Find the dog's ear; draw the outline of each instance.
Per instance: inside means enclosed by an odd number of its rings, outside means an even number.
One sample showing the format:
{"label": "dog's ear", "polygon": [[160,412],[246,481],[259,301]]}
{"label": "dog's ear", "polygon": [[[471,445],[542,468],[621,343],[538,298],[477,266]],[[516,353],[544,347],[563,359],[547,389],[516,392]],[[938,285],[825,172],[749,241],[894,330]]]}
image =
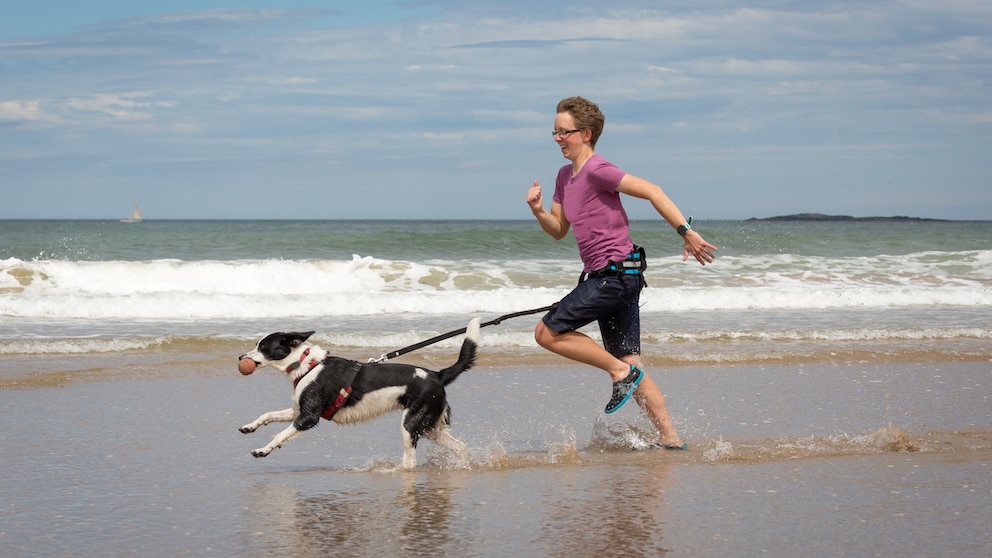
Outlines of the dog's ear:
{"label": "dog's ear", "polygon": [[309,332],[291,332],[286,334],[291,347],[296,347],[311,337],[315,332],[310,330]]}
{"label": "dog's ear", "polygon": [[289,356],[292,352],[309,338],[315,332],[312,331],[308,332],[277,332],[269,334],[259,341],[257,349],[262,356],[267,360],[277,362]]}

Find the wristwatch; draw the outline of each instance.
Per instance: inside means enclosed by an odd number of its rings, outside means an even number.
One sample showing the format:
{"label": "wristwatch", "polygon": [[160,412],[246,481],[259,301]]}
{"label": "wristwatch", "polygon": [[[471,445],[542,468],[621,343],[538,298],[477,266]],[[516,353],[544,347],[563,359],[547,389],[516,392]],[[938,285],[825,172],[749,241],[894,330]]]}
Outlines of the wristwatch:
{"label": "wristwatch", "polygon": [[679,235],[684,237],[691,228],[692,217],[689,217],[687,222],[677,227],[677,232]]}

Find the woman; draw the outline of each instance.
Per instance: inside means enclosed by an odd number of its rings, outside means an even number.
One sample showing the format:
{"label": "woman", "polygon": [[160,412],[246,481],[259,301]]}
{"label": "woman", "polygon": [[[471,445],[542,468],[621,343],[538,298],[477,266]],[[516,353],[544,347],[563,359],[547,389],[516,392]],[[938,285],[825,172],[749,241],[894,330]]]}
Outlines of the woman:
{"label": "woman", "polygon": [[[660,432],[662,446],[669,449],[687,449],[674,426],[660,389],[644,371],[640,355],[639,293],[644,283],[640,273],[644,253],[637,251],[629,235],[629,223],[620,199],[620,193],[650,201],[655,209],[684,239],[683,261],[691,254],[703,265],[713,262],[717,248],[702,238],[660,187],[644,179],[625,173],[596,153],[595,146],[603,130],[605,118],[597,105],[581,97],[570,97],[559,102],[552,135],[569,163],[559,170],[550,211],[544,209],[541,185],[536,180],[527,193],[527,202],[543,230],[558,241],[572,228],[583,264],[583,280],[538,323],[535,330],[535,339],[543,348],[570,359],[597,367],[607,372],[613,380],[613,392],[606,408],[607,414],[616,411],[633,395]],[[576,329],[598,320],[605,348]]]}

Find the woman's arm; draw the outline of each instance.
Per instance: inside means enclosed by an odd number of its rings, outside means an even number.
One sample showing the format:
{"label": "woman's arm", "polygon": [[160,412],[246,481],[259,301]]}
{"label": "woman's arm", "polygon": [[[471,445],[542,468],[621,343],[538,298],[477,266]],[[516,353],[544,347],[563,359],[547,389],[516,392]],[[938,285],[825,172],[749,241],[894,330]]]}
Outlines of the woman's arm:
{"label": "woman's arm", "polygon": [[527,202],[538,221],[542,229],[556,240],[562,239],[568,232],[570,225],[563,213],[561,205],[555,202],[552,203],[550,212],[545,210],[543,206],[543,198],[540,185],[538,181],[534,181],[533,186],[528,190],[527,197]]}
{"label": "woman's arm", "polygon": [[[679,209],[658,185],[639,177],[627,173],[621,180],[616,191],[630,196],[648,200],[659,214],[665,220],[676,230],[682,225],[686,225],[687,221]],[[683,261],[691,254],[703,265],[710,263],[714,260],[717,247],[709,243],[694,230],[688,229],[683,237],[685,245],[683,255]]]}

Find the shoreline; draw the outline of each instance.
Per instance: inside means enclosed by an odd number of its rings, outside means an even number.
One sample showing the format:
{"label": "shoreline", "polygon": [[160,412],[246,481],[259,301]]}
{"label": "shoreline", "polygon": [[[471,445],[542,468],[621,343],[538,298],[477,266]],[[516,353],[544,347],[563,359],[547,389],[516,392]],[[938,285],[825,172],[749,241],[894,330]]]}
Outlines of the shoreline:
{"label": "shoreline", "polygon": [[[817,444],[826,444],[841,431],[865,435],[887,425],[906,431],[914,439],[927,433],[992,432],[992,362],[972,359],[823,361],[660,365],[656,359],[646,358],[646,372],[658,382],[682,434],[689,439],[756,441],[769,437],[824,437]],[[282,406],[290,386],[279,372],[265,367],[246,377],[237,372],[236,357],[217,353],[130,352],[110,355],[55,355],[3,359],[6,365],[0,373],[0,397],[20,397],[24,394],[58,398],[80,390],[127,391],[136,386],[155,390],[164,385],[178,386],[179,393],[195,392],[217,384],[238,393],[269,397]],[[580,412],[579,426],[589,430],[610,389],[607,375],[596,369],[543,352],[490,360],[483,355],[475,367],[464,374],[448,389],[451,400],[470,399],[471,408],[482,410],[492,407],[497,416],[500,408],[520,405],[542,411],[562,405],[561,416]],[[445,352],[395,360],[436,370],[450,364],[450,355]],[[651,435],[653,428],[646,422],[639,426]],[[631,415],[640,415],[637,405],[630,404]]]}
{"label": "shoreline", "polygon": [[[174,376],[209,377],[238,376],[236,355],[225,350],[215,349],[197,352],[165,349],[152,351],[134,350],[115,353],[92,353],[61,355],[0,355],[4,367],[0,371],[0,391],[64,386],[71,383],[126,381],[147,379],[150,369],[158,367]],[[992,363],[992,351],[959,352],[918,349],[883,353],[872,350],[825,350],[809,354],[769,355],[763,358],[750,358],[732,361],[700,356],[689,362],[681,357],[654,353],[641,357],[649,374],[701,368],[747,369],[752,368],[842,368],[899,365],[908,366],[977,364]],[[482,348],[474,370],[489,369],[569,369],[599,373],[597,369],[539,349],[506,350],[487,352]],[[454,357],[451,349],[433,349],[428,348],[388,361],[407,363],[435,370],[448,366]],[[351,353],[359,354],[362,348],[352,348]],[[338,354],[347,358],[347,347]],[[270,370],[262,369],[259,374],[270,374]]]}

